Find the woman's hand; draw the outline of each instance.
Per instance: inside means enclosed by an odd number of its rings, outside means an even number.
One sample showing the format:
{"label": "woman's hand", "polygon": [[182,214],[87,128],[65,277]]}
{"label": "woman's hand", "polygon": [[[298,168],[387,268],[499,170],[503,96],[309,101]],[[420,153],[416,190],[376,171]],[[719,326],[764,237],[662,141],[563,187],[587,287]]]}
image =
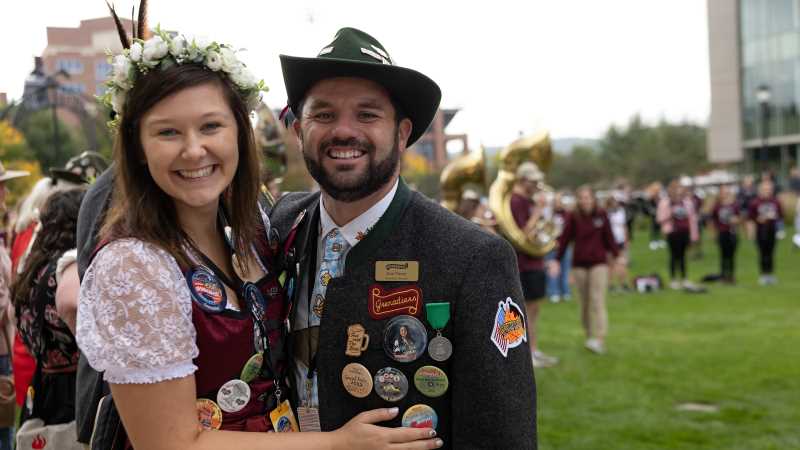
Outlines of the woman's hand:
{"label": "woman's hand", "polygon": [[360,413],[341,428],[333,432],[334,437],[333,446],[334,450],[345,449],[349,450],[372,449],[403,449],[414,450],[433,449],[441,447],[443,443],[441,439],[435,438],[435,430],[428,428],[390,428],[373,425],[376,423],[390,420],[397,416],[398,408],[387,408],[367,411]]}

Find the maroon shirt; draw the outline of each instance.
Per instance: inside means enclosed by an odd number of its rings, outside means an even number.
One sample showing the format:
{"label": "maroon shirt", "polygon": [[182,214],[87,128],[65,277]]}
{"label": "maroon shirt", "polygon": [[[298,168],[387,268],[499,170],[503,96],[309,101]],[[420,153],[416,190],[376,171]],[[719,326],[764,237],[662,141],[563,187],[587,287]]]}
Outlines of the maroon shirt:
{"label": "maroon shirt", "polygon": [[[758,232],[775,232],[777,221],[783,219],[782,209],[780,203],[773,197],[765,199],[757,197],[751,201],[748,210],[748,217],[755,222],[757,226]],[[764,219],[763,223],[759,223],[759,219]]]}
{"label": "maroon shirt", "polygon": [[685,203],[681,200],[670,203],[671,218],[673,222],[673,232],[690,232],[689,212],[686,207]]}
{"label": "maroon shirt", "polygon": [[[533,213],[536,204],[531,199],[513,192],[510,201],[510,207],[512,215],[518,227],[524,228]],[[544,266],[542,257],[534,257],[517,250],[517,254],[519,271],[523,272],[539,270],[543,270]]]}
{"label": "maroon shirt", "polygon": [[736,233],[736,226],[732,223],[734,218],[735,218],[741,213],[736,203],[725,205],[720,202],[717,202],[714,207],[712,213],[712,219],[716,228],[719,233]]}
{"label": "maroon shirt", "polygon": [[567,216],[564,230],[559,239],[558,261],[562,259],[570,243],[574,241],[573,260],[573,266],[587,268],[597,265],[607,263],[607,254],[612,253],[616,258],[619,250],[615,242],[606,211],[596,208],[591,214],[585,214],[578,210]]}

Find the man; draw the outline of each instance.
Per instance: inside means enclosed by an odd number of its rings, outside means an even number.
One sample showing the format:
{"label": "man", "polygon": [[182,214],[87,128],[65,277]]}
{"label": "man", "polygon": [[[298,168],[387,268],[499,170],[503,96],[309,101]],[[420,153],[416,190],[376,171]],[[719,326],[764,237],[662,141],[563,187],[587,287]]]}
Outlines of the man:
{"label": "man", "polygon": [[[546,297],[547,275],[543,258],[530,255],[517,249],[517,258],[519,270],[519,276],[525,300],[529,338],[528,342],[534,367],[549,367],[558,363],[558,359],[541,352],[538,347],[536,323],[539,315],[541,301]],[[516,223],[526,235],[530,235],[534,232],[540,221],[544,221],[544,205],[535,203],[534,197],[539,191],[539,186],[543,179],[543,174],[533,162],[524,162],[518,167],[510,201],[510,209]]]}
{"label": "man", "polygon": [[399,176],[401,154],[423,134],[437,111],[441,94],[437,85],[424,74],[397,66],[380,42],[361,31],[344,27],[316,58],[281,57],[289,104],[297,119],[293,124],[309,171],[322,188],[319,194],[285,194],[270,213],[273,229],[290,248],[289,269],[301,276],[293,295],[291,348],[294,364],[295,404],[302,430],[334,430],[362,411],[378,407],[397,406],[400,415],[384,424],[388,426],[433,426],[448,448],[506,448],[525,449],[536,448],[535,389],[529,353],[519,348],[527,338],[513,249],[505,242],[410,190]]}
{"label": "man", "polygon": [[776,243],[776,235],[783,220],[783,211],[780,203],[774,194],[774,185],[770,180],[766,179],[760,182],[758,188],[758,196],[752,200],[746,211],[749,221],[747,227],[748,237],[755,240],[758,248],[760,273],[759,285],[772,285],[777,283],[777,279],[774,275],[774,254]]}

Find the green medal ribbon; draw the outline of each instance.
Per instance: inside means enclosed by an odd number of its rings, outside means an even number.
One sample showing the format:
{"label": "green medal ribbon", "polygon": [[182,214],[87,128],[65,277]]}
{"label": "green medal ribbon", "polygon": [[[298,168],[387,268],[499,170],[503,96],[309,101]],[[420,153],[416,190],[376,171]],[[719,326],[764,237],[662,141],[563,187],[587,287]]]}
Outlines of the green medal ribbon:
{"label": "green medal ribbon", "polygon": [[444,328],[448,322],[450,317],[450,302],[440,302],[438,303],[428,303],[425,305],[428,321],[435,330],[440,330]]}

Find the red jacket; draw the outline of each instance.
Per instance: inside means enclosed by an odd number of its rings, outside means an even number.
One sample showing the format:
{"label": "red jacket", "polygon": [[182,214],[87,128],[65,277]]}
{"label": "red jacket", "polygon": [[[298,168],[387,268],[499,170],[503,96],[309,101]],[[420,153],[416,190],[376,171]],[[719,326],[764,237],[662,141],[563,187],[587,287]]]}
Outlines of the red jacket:
{"label": "red jacket", "polygon": [[573,266],[587,268],[597,265],[607,263],[607,256],[610,252],[616,257],[618,253],[618,247],[615,242],[606,212],[601,209],[595,209],[591,214],[587,215],[577,210],[568,216],[562,233],[559,239],[558,259],[561,260],[570,243],[574,241],[573,260]]}

